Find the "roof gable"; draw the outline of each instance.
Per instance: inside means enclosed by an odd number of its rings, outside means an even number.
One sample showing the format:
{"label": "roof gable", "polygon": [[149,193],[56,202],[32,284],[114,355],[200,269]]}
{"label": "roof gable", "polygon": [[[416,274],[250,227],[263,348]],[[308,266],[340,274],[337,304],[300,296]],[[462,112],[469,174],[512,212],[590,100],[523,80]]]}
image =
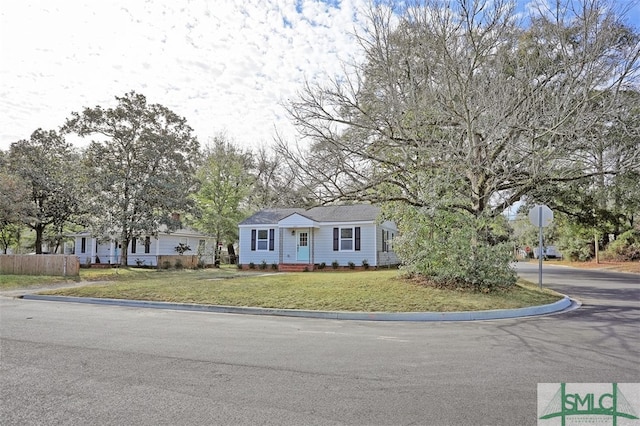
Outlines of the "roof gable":
{"label": "roof gable", "polygon": [[283,227],[316,227],[317,223],[305,215],[296,212],[282,219],[278,224]]}

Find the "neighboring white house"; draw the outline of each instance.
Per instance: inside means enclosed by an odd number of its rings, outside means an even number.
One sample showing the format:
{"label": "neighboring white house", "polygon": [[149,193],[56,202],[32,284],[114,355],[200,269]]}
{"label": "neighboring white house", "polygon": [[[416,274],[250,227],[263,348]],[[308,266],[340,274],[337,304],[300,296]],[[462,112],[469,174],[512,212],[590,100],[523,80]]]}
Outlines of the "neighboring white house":
{"label": "neighboring white house", "polygon": [[[135,239],[130,242],[129,246],[125,248],[128,252],[128,266],[157,266],[158,256],[163,255],[179,255],[175,248],[181,243],[191,248],[183,255],[199,255],[205,264],[213,264],[213,256],[216,242],[214,238],[189,229],[179,229],[170,233],[164,232],[159,232],[156,238],[152,236],[139,239]],[[119,264],[121,259],[123,247],[116,238],[97,238],[88,231],[70,235],[75,240],[75,253],[81,264]]]}
{"label": "neighboring white house", "polygon": [[343,205],[315,207],[307,210],[298,208],[276,209],[268,209],[260,211],[239,224],[239,264],[245,267],[252,263],[257,266],[262,264],[277,265],[280,270],[312,270],[318,265],[324,263],[329,269],[335,261],[342,267],[346,267],[351,263],[356,266],[362,266],[364,261],[371,267],[396,265],[398,261],[393,249],[393,240],[398,232],[394,223],[389,221],[378,223],[380,208],[375,205]]}

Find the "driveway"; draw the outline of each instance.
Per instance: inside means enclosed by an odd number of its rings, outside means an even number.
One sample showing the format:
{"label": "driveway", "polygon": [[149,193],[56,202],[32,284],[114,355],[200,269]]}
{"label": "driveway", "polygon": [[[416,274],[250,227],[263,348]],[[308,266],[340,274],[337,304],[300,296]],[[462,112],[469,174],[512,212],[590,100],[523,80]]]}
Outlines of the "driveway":
{"label": "driveway", "polygon": [[[638,276],[546,266],[544,284],[582,300],[582,308],[568,313],[526,319],[452,323],[387,323],[285,318],[170,311],[0,298],[0,424],[126,424],[147,425],[165,424],[390,425],[537,425],[536,384],[548,382],[640,382],[639,289]],[[535,283],[536,265],[522,264],[517,267]]]}

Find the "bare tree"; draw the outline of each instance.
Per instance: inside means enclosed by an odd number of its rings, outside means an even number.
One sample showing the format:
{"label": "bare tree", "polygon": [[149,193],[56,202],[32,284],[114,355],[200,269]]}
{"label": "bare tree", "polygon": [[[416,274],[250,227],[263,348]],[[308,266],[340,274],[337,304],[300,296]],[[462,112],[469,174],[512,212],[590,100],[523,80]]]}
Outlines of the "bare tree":
{"label": "bare tree", "polygon": [[255,154],[254,163],[252,172],[255,178],[252,191],[248,201],[248,205],[250,210],[274,207],[310,207],[318,204],[318,199],[299,178],[299,174],[293,171],[289,164],[282,161],[282,156],[276,150],[264,147],[260,147]]}
{"label": "bare tree", "polygon": [[369,7],[367,31],[357,35],[367,59],[324,86],[307,84],[287,107],[304,141],[295,146],[279,141],[278,148],[311,191],[322,187],[324,199],[391,201],[468,212],[475,216],[496,215],[539,185],[580,179],[590,175],[615,171],[590,168],[580,161],[582,136],[599,124],[619,100],[618,94],[634,86],[638,75],[639,37],[635,30],[624,25],[615,2],[596,0],[585,1],[563,0],[555,2],[553,8],[540,7],[521,20],[512,1],[459,0],[446,2],[425,0],[399,10],[378,3]]}

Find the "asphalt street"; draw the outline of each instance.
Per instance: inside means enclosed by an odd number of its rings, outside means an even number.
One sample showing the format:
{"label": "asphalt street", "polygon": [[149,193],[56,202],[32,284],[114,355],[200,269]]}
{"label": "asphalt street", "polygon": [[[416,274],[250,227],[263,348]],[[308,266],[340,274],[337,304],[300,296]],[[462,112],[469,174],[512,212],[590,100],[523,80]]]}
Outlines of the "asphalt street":
{"label": "asphalt street", "polygon": [[[487,321],[434,323],[347,321],[177,311],[37,301],[0,297],[0,425],[54,424],[157,425],[161,424],[386,425],[537,425],[537,384],[565,382],[640,382],[640,279],[638,275],[579,270],[545,264],[542,284],[581,300],[583,306],[571,312],[532,318]],[[518,264],[521,275],[537,283],[537,265]]]}

